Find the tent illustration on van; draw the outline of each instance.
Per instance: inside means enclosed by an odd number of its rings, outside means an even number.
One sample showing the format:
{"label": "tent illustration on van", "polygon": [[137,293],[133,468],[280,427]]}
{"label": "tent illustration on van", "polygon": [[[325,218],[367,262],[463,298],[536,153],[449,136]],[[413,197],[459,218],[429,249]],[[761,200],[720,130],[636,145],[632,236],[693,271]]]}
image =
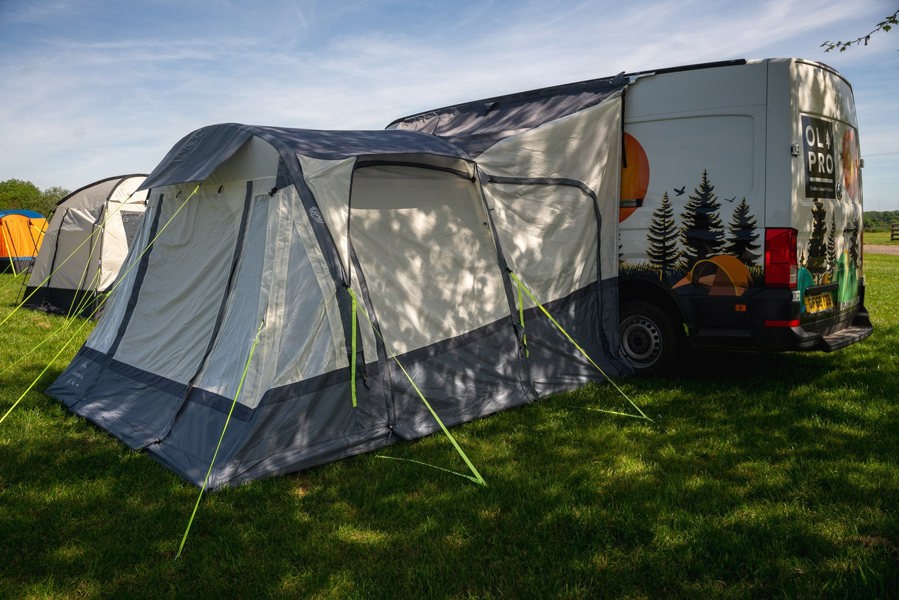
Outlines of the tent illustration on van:
{"label": "tent illustration on van", "polygon": [[201,128],[179,141],[140,187],[149,191],[147,212],[125,270],[90,338],[48,391],[72,411],[101,426],[133,448],[141,448],[190,482],[202,485],[218,440],[225,433],[207,484],[212,488],[302,469],[439,431],[436,417],[448,427],[594,381],[626,371],[617,354],[617,240],[622,84],[556,91],[514,102],[436,116],[452,133],[390,129],[379,131],[322,131],[229,124]]}
{"label": "tent illustration on van", "polygon": [[47,229],[42,247],[36,258],[26,287],[24,305],[30,308],[41,309],[64,314],[79,313],[85,316],[93,316],[101,304],[104,295],[112,287],[137,232],[146,207],[146,191],[135,192],[146,177],[145,173],[106,178],[83,187],[60,200]]}
{"label": "tent illustration on van", "polygon": [[41,246],[46,226],[46,218],[35,211],[23,209],[6,209],[0,211],[0,271],[10,271],[16,274],[22,273],[31,266]]}
{"label": "tent illustration on van", "polygon": [[750,286],[750,273],[746,265],[737,258],[730,255],[717,255],[710,258],[701,260],[695,263],[685,277],[671,287],[677,288],[687,285],[697,285],[708,289],[709,296],[742,296]]}

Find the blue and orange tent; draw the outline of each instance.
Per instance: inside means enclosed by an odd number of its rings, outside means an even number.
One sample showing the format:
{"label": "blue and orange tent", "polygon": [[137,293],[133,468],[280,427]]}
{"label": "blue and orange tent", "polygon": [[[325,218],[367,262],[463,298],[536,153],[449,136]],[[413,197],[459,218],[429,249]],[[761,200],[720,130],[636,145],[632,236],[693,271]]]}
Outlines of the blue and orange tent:
{"label": "blue and orange tent", "polygon": [[35,211],[19,209],[0,209],[0,270],[11,270],[16,274],[28,268],[38,253],[47,224],[45,217]]}

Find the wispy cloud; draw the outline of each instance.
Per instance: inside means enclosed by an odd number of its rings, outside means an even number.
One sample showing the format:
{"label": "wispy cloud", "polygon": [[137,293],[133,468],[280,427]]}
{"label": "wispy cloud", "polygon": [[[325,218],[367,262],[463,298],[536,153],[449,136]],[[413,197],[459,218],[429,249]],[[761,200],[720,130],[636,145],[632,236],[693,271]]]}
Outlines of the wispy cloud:
{"label": "wispy cloud", "polygon": [[[678,3],[530,0],[460,3],[365,0],[337,4],[320,0],[274,0],[267,3],[147,1],[139,10],[91,0],[30,3],[23,0],[3,0],[0,11],[0,179],[22,177],[42,186],[76,187],[116,172],[150,170],[176,140],[197,127],[223,121],[318,128],[379,128],[401,115],[469,99],[634,70],[738,57],[803,56],[835,64],[856,84],[862,122],[892,114],[897,82],[879,84],[884,90],[869,94],[860,89],[882,69],[896,68],[896,33],[858,52],[824,56],[818,45],[827,38],[860,36],[891,10],[887,0],[878,0],[861,11],[857,2],[822,0],[813,11],[801,0],[766,0],[760,3],[687,1]],[[892,134],[871,132],[863,141],[863,148],[883,152]]]}

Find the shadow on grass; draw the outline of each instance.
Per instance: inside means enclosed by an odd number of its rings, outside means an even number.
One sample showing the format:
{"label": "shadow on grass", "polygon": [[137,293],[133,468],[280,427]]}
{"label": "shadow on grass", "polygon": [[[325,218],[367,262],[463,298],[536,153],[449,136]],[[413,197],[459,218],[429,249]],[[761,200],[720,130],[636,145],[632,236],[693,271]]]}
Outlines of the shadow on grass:
{"label": "shadow on grass", "polygon": [[[367,454],[295,475],[260,481],[205,497],[180,561],[173,558],[199,491],[43,396],[32,398],[0,430],[0,597],[329,597],[354,598],[491,597],[756,597],[887,596],[899,586],[897,435],[897,363],[880,361],[899,334],[894,328],[836,354],[697,355],[678,377],[621,382],[657,424],[594,412],[614,401],[610,386],[590,386],[455,428],[454,433],[489,483],[479,488],[451,474]],[[399,444],[379,453],[464,470],[444,437],[432,436],[417,442]]]}

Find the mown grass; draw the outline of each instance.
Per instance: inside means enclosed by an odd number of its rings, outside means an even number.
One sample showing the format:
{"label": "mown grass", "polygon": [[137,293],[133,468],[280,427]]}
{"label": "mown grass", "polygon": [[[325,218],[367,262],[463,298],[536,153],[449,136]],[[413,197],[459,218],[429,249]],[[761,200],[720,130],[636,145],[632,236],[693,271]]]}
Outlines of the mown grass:
{"label": "mown grass", "polygon": [[[484,488],[448,473],[382,457],[407,458],[465,471],[444,437],[435,436],[306,471],[210,494],[204,499],[181,559],[173,560],[198,492],[143,454],[132,451],[39,392],[64,366],[63,356],[0,426],[0,598],[645,598],[896,597],[899,582],[899,257],[867,254],[865,264],[875,334],[861,344],[830,354],[695,354],[685,361],[680,377],[622,381],[623,388],[656,422],[611,416],[596,409],[624,407],[609,386],[592,386],[455,428],[453,432],[488,482]],[[3,366],[24,348],[62,326],[63,319],[22,311],[1,327]],[[5,412],[57,352],[47,346],[0,376],[0,411]],[[0,307],[6,317],[13,296],[6,276],[0,277]]]}
{"label": "mown grass", "polygon": [[864,236],[864,240],[866,244],[891,245],[899,245],[899,240],[891,240],[891,232],[888,230],[884,231],[879,231],[873,232],[865,231]]}

